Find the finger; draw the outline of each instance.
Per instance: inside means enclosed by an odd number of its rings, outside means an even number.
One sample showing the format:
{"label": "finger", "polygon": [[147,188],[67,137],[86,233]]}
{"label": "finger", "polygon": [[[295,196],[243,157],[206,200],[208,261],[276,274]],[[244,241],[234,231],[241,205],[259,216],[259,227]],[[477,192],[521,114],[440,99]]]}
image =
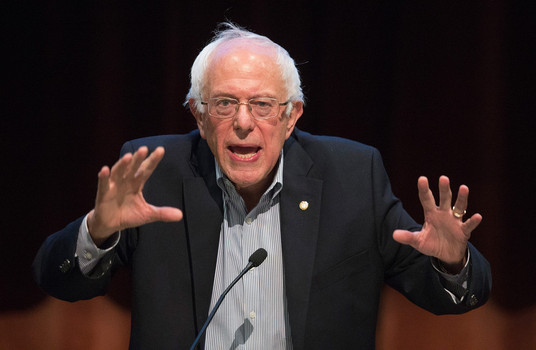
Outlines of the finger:
{"label": "finger", "polygon": [[419,199],[423,208],[425,212],[436,209],[435,198],[434,200],[433,194],[429,187],[428,179],[422,175],[418,180],[418,187]]}
{"label": "finger", "polygon": [[457,211],[462,213],[467,209],[468,201],[469,189],[466,185],[461,185],[459,189],[458,194],[454,207]]}
{"label": "finger", "polygon": [[97,195],[97,201],[104,196],[109,190],[109,183],[110,171],[109,167],[105,166],[103,166],[99,172],[98,174]]}
{"label": "finger", "polygon": [[133,154],[129,153],[126,153],[123,157],[118,160],[112,167],[111,169],[110,176],[111,181],[116,182],[114,183],[121,182],[124,177],[126,172],[127,172],[128,166],[132,159]]}
{"label": "finger", "polygon": [[418,233],[416,232],[411,232],[411,231],[396,229],[393,233],[393,239],[398,242],[402,244],[409,245],[415,248],[417,246],[418,238]]}
{"label": "finger", "polygon": [[139,168],[142,163],[147,157],[148,152],[148,148],[145,146],[141,146],[133,155],[131,162],[129,163],[127,173],[124,175],[127,177],[135,178]]}
{"label": "finger", "polygon": [[474,214],[467,220],[462,224],[462,228],[463,232],[467,235],[470,235],[472,231],[476,229],[477,227],[481,222],[483,218],[480,214]]}
{"label": "finger", "polygon": [[182,219],[183,215],[182,211],[180,209],[172,207],[156,207],[152,206],[155,211],[156,218],[155,216],[156,221],[171,222],[179,221]]}
{"label": "finger", "polygon": [[159,146],[145,159],[139,167],[137,172],[135,176],[141,181],[144,182],[148,179],[156,168],[159,163],[162,159],[165,153],[164,147]]}
{"label": "finger", "polygon": [[452,200],[452,193],[451,191],[449,178],[445,176],[440,176],[439,181],[439,208],[442,210],[451,210]]}

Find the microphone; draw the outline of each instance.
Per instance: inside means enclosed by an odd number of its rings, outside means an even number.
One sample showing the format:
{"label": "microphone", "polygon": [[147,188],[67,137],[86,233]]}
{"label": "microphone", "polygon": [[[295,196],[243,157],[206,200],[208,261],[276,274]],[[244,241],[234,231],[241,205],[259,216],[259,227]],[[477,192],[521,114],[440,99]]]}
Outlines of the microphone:
{"label": "microphone", "polygon": [[267,257],[267,253],[265,249],[259,247],[249,258],[249,262],[245,267],[239,274],[223,292],[210,313],[206,321],[197,336],[190,348],[190,350],[194,350],[200,339],[203,334],[223,301],[225,297],[231,289],[248,271],[254,267],[258,267]]}

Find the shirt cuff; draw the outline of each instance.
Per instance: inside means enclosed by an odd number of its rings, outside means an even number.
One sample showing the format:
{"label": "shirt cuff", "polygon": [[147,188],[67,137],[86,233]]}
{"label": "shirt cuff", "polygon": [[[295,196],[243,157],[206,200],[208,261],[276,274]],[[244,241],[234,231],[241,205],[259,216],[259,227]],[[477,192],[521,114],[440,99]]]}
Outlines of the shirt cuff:
{"label": "shirt cuff", "polygon": [[431,258],[432,265],[439,275],[442,280],[445,291],[450,295],[454,303],[458,304],[463,301],[464,298],[467,291],[469,275],[470,254],[470,250],[467,249],[466,263],[461,271],[457,274],[451,274],[447,272],[441,265],[437,258]]}
{"label": "shirt cuff", "polygon": [[120,238],[120,231],[111,236],[106,242],[106,248],[102,249],[96,246],[89,233],[87,222],[88,215],[87,214],[80,226],[78,236],[75,257],[78,257],[79,266],[81,271],[84,275],[88,275],[96,266],[104,255],[116,247]]}

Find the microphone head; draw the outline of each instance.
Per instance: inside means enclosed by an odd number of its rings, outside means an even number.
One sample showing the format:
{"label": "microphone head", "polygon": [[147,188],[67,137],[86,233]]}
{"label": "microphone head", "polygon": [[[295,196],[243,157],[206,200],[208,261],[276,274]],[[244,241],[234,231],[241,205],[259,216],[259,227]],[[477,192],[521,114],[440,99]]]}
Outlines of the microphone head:
{"label": "microphone head", "polygon": [[261,248],[258,248],[249,258],[249,262],[253,263],[252,264],[252,267],[257,267],[264,261],[267,256],[267,252],[265,249]]}

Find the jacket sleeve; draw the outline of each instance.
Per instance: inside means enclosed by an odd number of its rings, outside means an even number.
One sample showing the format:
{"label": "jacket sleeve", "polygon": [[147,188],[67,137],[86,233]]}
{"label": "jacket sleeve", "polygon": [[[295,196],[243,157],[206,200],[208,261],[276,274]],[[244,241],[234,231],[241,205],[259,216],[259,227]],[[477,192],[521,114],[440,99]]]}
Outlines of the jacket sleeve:
{"label": "jacket sleeve", "polygon": [[78,259],[75,255],[77,241],[79,229],[84,217],[82,217],[69,224],[62,230],[55,233],[47,238],[40,248],[33,262],[33,268],[34,278],[39,286],[50,295],[62,300],[73,301],[87,299],[104,294],[107,288],[114,266],[119,263],[114,249],[104,256],[90,274],[84,275],[80,270],[78,263]]}
{"label": "jacket sleeve", "polygon": [[[40,248],[33,262],[33,270],[34,278],[40,287],[49,294],[59,299],[70,301],[88,299],[105,294],[112,274],[119,266],[124,265],[129,258],[127,252],[129,244],[136,241],[136,235],[132,233],[135,229],[125,230],[119,243],[115,248],[103,256],[95,268],[87,275],[81,272],[78,259],[75,255],[79,230],[84,218],[83,216],[68,225],[63,229],[48,237]],[[133,146],[128,142],[122,146],[121,155],[133,151]]]}

